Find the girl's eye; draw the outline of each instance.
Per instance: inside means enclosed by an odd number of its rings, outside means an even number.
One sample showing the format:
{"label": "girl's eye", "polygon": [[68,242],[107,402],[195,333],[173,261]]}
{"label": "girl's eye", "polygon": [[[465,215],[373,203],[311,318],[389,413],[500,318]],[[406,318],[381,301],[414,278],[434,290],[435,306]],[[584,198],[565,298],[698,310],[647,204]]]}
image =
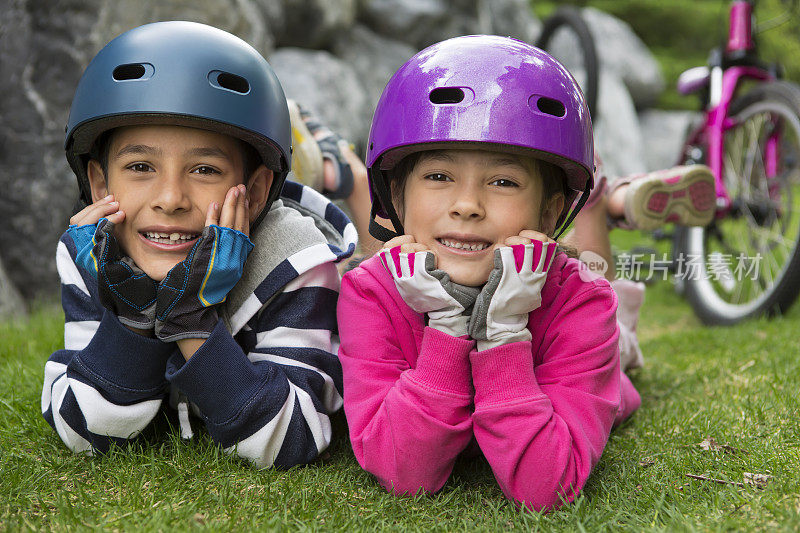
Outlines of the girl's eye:
{"label": "girl's eye", "polygon": [[502,178],[500,178],[492,181],[490,184],[495,185],[502,187],[518,187],[517,183],[511,180]]}
{"label": "girl's eye", "polygon": [[218,173],[220,172],[216,169],[212,167],[203,165],[198,167],[191,172],[205,175],[209,175],[213,174]]}
{"label": "girl's eye", "polygon": [[438,173],[430,173],[432,174],[428,174],[423,177],[427,180],[443,182],[449,180],[450,178],[446,174]]}
{"label": "girl's eye", "polygon": [[134,163],[126,167],[134,172],[149,172],[154,170],[149,164],[138,162],[140,163]]}

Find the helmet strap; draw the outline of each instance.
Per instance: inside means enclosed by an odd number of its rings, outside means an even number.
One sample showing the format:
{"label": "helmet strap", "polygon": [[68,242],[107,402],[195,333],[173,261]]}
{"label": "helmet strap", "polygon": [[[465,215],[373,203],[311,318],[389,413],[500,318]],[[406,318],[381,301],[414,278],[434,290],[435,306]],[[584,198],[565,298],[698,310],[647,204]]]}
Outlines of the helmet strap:
{"label": "helmet strap", "polygon": [[[404,234],[404,228],[392,203],[389,187],[382,172],[374,168],[370,172],[373,184],[373,192],[376,197],[377,201],[373,201],[370,218],[369,233],[378,240],[385,242],[401,235]],[[383,211],[388,215],[394,229],[393,231],[377,223],[375,219],[380,207],[383,207]]]}
{"label": "helmet strap", "polygon": [[586,186],[574,209],[571,211],[553,240],[557,240],[573,221],[579,212],[583,207],[587,201],[590,195],[592,187],[591,182],[587,180]]}

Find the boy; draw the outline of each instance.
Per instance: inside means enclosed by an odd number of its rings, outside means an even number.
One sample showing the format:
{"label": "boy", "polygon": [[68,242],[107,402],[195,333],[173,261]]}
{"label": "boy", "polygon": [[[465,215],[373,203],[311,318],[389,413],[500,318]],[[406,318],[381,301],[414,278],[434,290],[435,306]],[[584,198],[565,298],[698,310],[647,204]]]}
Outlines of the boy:
{"label": "boy", "polygon": [[335,306],[340,282],[335,264],[355,250],[355,229],[340,211],[311,189],[285,181],[290,159],[290,126],[285,96],[270,66],[254,49],[236,37],[212,27],[186,22],[162,22],[135,28],[109,43],[89,64],[75,93],[67,130],[66,151],[87,207],[74,216],[58,247],[57,258],[65,317],[65,349],[54,352],[46,364],[42,401],[42,414],[74,452],[102,452],[137,436],[167,404],[178,411],[182,436],[190,438],[189,406],[203,419],[214,442],[260,467],[301,465],[315,459],[328,445],[332,436],[328,416],[341,406],[341,370],[335,354]]}

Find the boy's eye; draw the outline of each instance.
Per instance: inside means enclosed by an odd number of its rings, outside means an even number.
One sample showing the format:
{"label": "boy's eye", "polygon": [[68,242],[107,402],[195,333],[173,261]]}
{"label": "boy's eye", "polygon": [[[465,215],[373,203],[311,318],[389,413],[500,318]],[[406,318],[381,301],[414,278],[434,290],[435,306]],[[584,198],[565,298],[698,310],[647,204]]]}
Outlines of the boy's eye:
{"label": "boy's eye", "polygon": [[432,173],[424,176],[424,179],[434,181],[439,181],[441,182],[446,181],[450,179],[446,174],[438,173]]}
{"label": "boy's eye", "polygon": [[148,172],[153,171],[153,168],[146,163],[138,162],[132,164],[126,167],[134,172]]}
{"label": "boy's eye", "polygon": [[209,175],[213,174],[218,173],[220,172],[216,169],[212,167],[204,165],[203,165],[196,168],[191,172],[205,175]]}
{"label": "boy's eye", "polygon": [[489,184],[494,185],[496,185],[502,187],[518,187],[517,183],[511,180],[503,178],[499,178],[494,180]]}

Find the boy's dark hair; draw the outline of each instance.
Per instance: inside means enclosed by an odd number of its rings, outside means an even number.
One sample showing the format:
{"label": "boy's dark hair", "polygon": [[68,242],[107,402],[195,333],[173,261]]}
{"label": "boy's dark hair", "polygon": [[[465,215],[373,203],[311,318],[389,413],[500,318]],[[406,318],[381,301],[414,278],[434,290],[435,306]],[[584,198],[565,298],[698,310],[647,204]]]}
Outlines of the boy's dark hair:
{"label": "boy's dark hair", "polygon": [[[95,142],[92,148],[90,155],[91,159],[97,160],[100,164],[104,176],[107,181],[108,177],[108,167],[110,146],[113,135],[114,129],[102,133]],[[241,140],[236,139],[240,147],[242,157],[243,169],[243,181],[245,184],[252,174],[263,162],[257,150],[249,144]]]}

